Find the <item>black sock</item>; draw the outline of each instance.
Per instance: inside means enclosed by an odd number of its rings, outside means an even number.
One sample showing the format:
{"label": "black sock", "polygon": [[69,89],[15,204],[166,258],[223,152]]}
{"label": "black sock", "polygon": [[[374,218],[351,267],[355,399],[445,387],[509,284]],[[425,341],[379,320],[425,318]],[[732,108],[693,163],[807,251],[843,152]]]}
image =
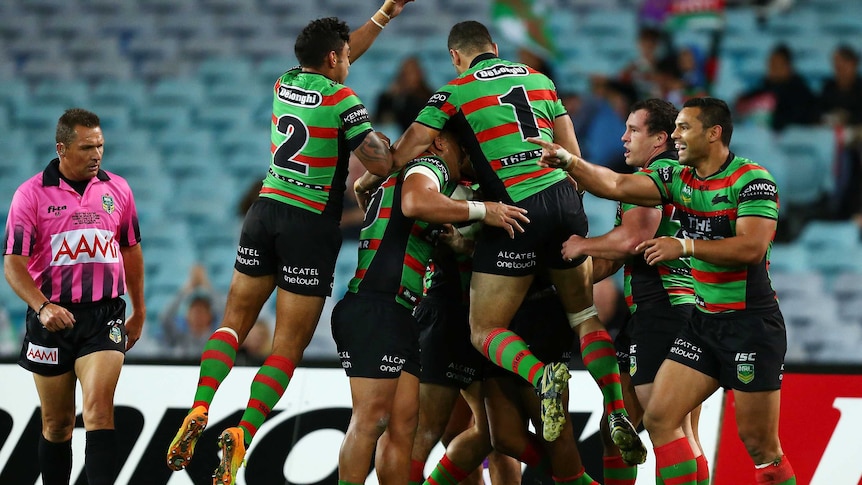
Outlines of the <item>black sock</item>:
{"label": "black sock", "polygon": [[42,475],[42,481],[43,485],[69,485],[72,466],[72,444],[71,440],[58,443],[54,443],[47,441],[41,433],[38,445],[38,459],[39,465]]}
{"label": "black sock", "polygon": [[85,460],[85,470],[89,485],[112,485],[116,479],[117,471],[116,447],[115,430],[111,429],[86,431]]}

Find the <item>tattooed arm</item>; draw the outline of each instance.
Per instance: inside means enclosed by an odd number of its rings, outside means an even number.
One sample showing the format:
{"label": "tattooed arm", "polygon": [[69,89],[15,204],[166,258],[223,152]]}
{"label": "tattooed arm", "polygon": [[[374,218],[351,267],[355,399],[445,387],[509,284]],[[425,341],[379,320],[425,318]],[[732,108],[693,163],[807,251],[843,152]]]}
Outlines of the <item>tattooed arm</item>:
{"label": "tattooed arm", "polygon": [[385,136],[377,134],[376,132],[369,132],[364,138],[360,145],[353,151],[354,155],[358,158],[366,169],[371,173],[385,178],[390,172],[392,168],[392,156],[390,152],[388,140]]}

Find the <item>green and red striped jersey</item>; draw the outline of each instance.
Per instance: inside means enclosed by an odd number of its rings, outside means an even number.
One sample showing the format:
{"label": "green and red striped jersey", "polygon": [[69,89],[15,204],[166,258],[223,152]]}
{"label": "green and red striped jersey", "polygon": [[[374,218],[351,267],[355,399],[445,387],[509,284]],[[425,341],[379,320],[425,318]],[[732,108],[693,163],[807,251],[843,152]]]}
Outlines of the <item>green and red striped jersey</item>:
{"label": "green and red striped jersey", "polygon": [[438,130],[451,120],[466,146],[486,200],[517,202],[535,194],[566,177],[562,170],[539,167],[537,161],[541,156],[541,148],[525,140],[531,136],[552,142],[555,117],[567,115],[559,99],[553,82],[542,74],[525,65],[500,59],[490,54],[483,54],[476,57],[469,69],[436,92],[416,118],[417,122]]}
{"label": "green and red striped jersey", "polygon": [[[638,305],[663,304],[676,305],[695,304],[690,258],[685,258],[662,262],[655,266],[648,265],[641,254],[627,259],[624,268],[624,294],[631,313],[636,311]],[[663,213],[655,236],[683,237],[680,221],[673,205],[669,204],[655,207]],[[678,167],[679,161],[664,157],[670,154],[665,152],[646,166],[652,171],[664,167]],[[615,226],[620,226],[622,219],[622,214],[638,206],[619,202]]]}
{"label": "green and red striped jersey", "polygon": [[[736,219],[743,217],[760,217],[777,220],[779,203],[778,188],[773,178],[766,169],[750,160],[731,154],[718,172],[706,178],[699,178],[692,167],[685,166],[665,167],[645,171],[656,184],[665,203],[671,203],[679,214],[685,237],[697,239],[718,240],[736,236]],[[771,310],[777,308],[777,300],[767,273],[771,242],[763,260],[753,265],[726,266],[709,263],[697,258],[697,252],[691,260],[696,303],[699,309],[708,313],[723,313],[746,310]]]}
{"label": "green and red striped jersey", "polygon": [[360,235],[357,271],[348,284],[348,292],[355,293],[366,292],[392,296],[395,301],[412,310],[421,299],[423,292],[423,276],[434,246],[439,226],[405,217],[401,209],[401,193],[404,177],[416,169],[426,175],[433,174],[437,179],[440,192],[447,196],[452,196],[458,181],[452,181],[446,163],[437,156],[427,154],[408,163],[404,169],[391,175],[373,195],[366,211],[365,219]]}
{"label": "green and red striped jersey", "polygon": [[360,145],[372,128],[367,110],[351,89],[317,73],[304,72],[299,68],[293,68],[282,75],[274,84],[271,133],[271,162],[260,195],[303,209],[340,220],[341,216],[350,152]]}

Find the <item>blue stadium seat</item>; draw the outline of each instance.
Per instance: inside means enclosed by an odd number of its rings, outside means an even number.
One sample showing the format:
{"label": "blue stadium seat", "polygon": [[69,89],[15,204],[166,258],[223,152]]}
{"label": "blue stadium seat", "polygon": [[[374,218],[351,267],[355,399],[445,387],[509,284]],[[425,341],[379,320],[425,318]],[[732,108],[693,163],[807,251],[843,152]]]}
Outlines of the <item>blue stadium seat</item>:
{"label": "blue stadium seat", "polygon": [[230,84],[234,83],[239,84],[245,83],[252,79],[253,67],[251,61],[242,58],[234,57],[210,57],[202,62],[198,67],[197,72],[197,78],[206,83],[225,83]]}
{"label": "blue stadium seat", "polygon": [[144,104],[133,112],[133,116],[136,126],[146,129],[155,134],[161,134],[179,130],[184,130],[189,128],[191,124],[191,111],[189,106],[183,105],[176,105],[154,106]]}
{"label": "blue stadium seat", "polygon": [[860,227],[851,221],[824,221],[816,220],[808,223],[803,229],[798,239],[799,243],[805,246],[808,251],[825,253],[836,260],[845,260],[843,252],[849,250],[860,247]]}
{"label": "blue stadium seat", "polygon": [[818,195],[831,192],[834,187],[834,181],[832,176],[836,153],[836,141],[833,129],[826,127],[791,126],[784,130],[777,140],[778,147],[785,153],[788,164],[788,170],[791,177],[791,192],[785,192],[787,196],[795,197],[795,191],[815,191]]}
{"label": "blue stadium seat", "polygon": [[589,236],[594,237],[602,235],[610,231],[613,227],[617,211],[617,202],[600,198],[586,192],[583,198],[583,207],[588,217],[589,225]]}
{"label": "blue stadium seat", "polygon": [[773,243],[770,253],[770,264],[769,268],[770,274],[776,273],[789,274],[804,272],[809,270],[807,263],[807,250],[799,243],[792,242],[790,243]]}

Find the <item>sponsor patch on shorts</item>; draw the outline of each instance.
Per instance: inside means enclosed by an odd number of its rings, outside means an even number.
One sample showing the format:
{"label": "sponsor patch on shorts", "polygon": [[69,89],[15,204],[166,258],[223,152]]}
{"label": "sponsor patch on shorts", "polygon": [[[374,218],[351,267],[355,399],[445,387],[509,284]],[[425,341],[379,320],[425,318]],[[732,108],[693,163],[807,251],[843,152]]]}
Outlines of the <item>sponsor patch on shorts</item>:
{"label": "sponsor patch on shorts", "polygon": [[54,365],[58,365],[58,348],[43,347],[32,343],[28,343],[27,359],[33,362],[44,364]]}

